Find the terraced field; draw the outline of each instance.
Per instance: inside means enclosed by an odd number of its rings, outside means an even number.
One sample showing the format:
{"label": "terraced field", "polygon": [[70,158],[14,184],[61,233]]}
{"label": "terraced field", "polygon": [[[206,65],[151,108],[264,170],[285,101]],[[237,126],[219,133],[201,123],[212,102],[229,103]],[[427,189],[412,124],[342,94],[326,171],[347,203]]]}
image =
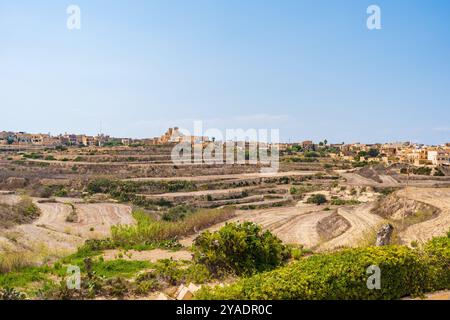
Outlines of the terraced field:
{"label": "terraced field", "polygon": [[[62,252],[66,253],[75,251],[87,239],[108,237],[111,226],[119,224],[131,224],[135,223],[131,213],[131,207],[127,205],[110,203],[97,203],[93,204],[73,203],[39,203],[37,198],[34,201],[41,211],[40,217],[30,224],[18,225],[12,228],[5,230],[0,230],[0,247],[21,250],[21,249],[33,251],[38,247],[44,247],[50,252],[55,255]],[[17,202],[20,198],[15,195],[0,195],[0,203],[7,203],[12,204]],[[67,221],[67,217],[72,214],[75,209],[74,222]]]}
{"label": "terraced field", "polygon": [[414,241],[424,242],[435,236],[441,236],[450,230],[450,188],[422,188],[410,187],[399,191],[398,195],[408,199],[410,199],[428,204],[439,209],[439,214],[434,218],[412,225],[402,232],[400,233],[399,237],[404,243],[409,244]]}

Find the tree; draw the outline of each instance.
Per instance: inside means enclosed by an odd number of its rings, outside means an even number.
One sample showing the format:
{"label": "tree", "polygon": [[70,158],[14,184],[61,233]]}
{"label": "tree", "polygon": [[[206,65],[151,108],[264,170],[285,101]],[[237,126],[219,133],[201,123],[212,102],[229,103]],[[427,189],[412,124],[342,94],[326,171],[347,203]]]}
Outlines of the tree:
{"label": "tree", "polygon": [[369,154],[365,151],[360,151],[358,154],[359,157],[365,157]]}
{"label": "tree", "polygon": [[377,157],[379,155],[379,151],[376,149],[372,148],[368,151],[368,155],[371,157]]}

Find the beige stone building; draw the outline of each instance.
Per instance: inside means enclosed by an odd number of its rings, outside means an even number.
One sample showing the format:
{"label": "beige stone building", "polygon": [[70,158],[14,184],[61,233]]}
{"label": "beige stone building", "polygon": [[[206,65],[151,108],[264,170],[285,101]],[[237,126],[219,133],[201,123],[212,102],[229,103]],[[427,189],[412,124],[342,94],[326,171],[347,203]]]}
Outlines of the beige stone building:
{"label": "beige stone building", "polygon": [[157,145],[174,144],[186,142],[190,143],[193,145],[198,144],[202,144],[209,141],[209,138],[204,136],[190,136],[182,134],[177,126],[173,128],[169,128],[162,136],[151,139],[148,140],[149,144],[153,145]]}
{"label": "beige stone building", "polygon": [[450,153],[442,149],[436,149],[438,150],[434,150],[428,151],[428,160],[434,165],[450,165]]}
{"label": "beige stone building", "polygon": [[314,144],[313,141],[307,140],[306,141],[302,141],[301,144],[302,148],[307,149],[308,149],[312,148]]}
{"label": "beige stone building", "polygon": [[92,136],[82,135],[81,138],[81,144],[85,146],[92,146],[96,145],[95,138]]}

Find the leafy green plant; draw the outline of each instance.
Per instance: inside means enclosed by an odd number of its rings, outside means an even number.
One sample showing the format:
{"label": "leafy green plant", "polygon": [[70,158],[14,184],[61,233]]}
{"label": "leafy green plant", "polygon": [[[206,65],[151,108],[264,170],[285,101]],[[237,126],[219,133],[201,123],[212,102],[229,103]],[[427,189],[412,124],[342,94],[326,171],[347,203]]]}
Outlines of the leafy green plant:
{"label": "leafy green plant", "polygon": [[193,247],[194,257],[195,262],[206,266],[209,271],[214,274],[219,275],[226,273],[233,273],[239,275],[249,275],[254,273],[272,269],[284,263],[290,257],[290,252],[284,244],[275,236],[269,231],[263,231],[260,226],[250,222],[245,222],[241,224],[237,223],[227,224],[218,231],[213,233],[207,231],[203,233],[195,239]]}
{"label": "leafy green plant", "polygon": [[291,186],[289,190],[290,194],[293,195],[297,194],[299,191],[295,186]]}

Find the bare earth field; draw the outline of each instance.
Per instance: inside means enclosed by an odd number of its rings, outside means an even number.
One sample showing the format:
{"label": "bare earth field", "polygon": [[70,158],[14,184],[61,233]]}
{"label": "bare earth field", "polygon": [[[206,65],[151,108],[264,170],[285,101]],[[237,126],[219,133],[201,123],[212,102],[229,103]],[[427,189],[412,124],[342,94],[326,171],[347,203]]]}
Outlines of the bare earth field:
{"label": "bare earth field", "polygon": [[440,236],[449,231],[450,225],[450,188],[423,188],[409,187],[397,192],[397,194],[409,199],[420,201],[440,209],[438,216],[432,219],[410,226],[399,235],[400,239],[405,243],[409,245],[412,241],[416,240],[420,242],[424,242],[435,236]]}
{"label": "bare earth field", "polygon": [[[319,206],[305,203],[301,201],[294,206],[252,210],[238,210],[236,217],[226,222],[249,221],[259,224],[264,228],[270,230],[286,243],[297,244],[320,251],[330,251],[345,247],[357,246],[366,241],[368,236],[373,236],[383,222],[383,218],[370,212],[376,202],[372,201],[354,206],[341,206],[331,210],[324,211],[326,206]],[[40,203],[35,198],[35,202],[42,212],[41,216],[31,224],[18,225],[10,229],[1,231],[0,246],[7,246],[19,249],[36,250],[36,246],[44,246],[55,254],[59,252],[72,252],[87,239],[108,237],[111,225],[135,223],[131,213],[131,207],[123,204],[107,203],[98,203],[90,204],[82,203],[80,199],[69,199],[59,198],[60,202]],[[406,244],[414,240],[423,241],[446,232],[450,223],[450,188],[408,188],[397,192],[399,196],[427,203],[441,209],[439,217],[411,226],[398,235]],[[334,213],[350,226],[340,231],[338,235],[329,239],[323,239],[318,231],[318,224]],[[149,259],[153,261],[164,258],[183,259],[190,259],[190,252],[184,251],[175,254],[164,250],[154,250],[147,252],[132,252],[132,259]],[[19,196],[8,194],[0,194],[0,203],[14,204],[19,200]],[[76,221],[67,223],[66,218],[73,210],[70,202],[76,210]],[[182,245],[189,247],[197,235],[193,235],[180,241]],[[115,250],[105,252],[105,259],[111,259],[120,252]],[[221,223],[208,228],[209,231],[216,231],[226,223]]]}
{"label": "bare earth field", "polygon": [[350,247],[358,245],[362,241],[364,241],[366,236],[371,233],[375,233],[383,222],[382,218],[370,212],[373,206],[373,203],[369,203],[349,208],[347,207],[343,207],[338,209],[337,213],[350,223],[350,228],[345,233],[319,246],[321,250],[332,250],[344,247]]}
{"label": "bare earth field", "polygon": [[430,187],[442,185],[450,185],[450,178],[446,177],[442,180],[438,180],[434,177],[425,177],[421,179],[412,179],[408,181],[405,177],[402,181],[398,181],[390,175],[384,174],[378,175],[382,182],[378,182],[372,179],[365,177],[353,172],[339,172],[340,175],[346,180],[345,184],[353,186],[361,186],[384,187],[404,187],[408,186],[425,187]]}
{"label": "bare earth field", "polygon": [[[227,221],[227,223],[240,221],[239,222],[249,221],[259,224],[264,228],[273,231],[282,240],[287,243],[299,243],[304,242],[310,245],[315,245],[318,240],[318,235],[311,226],[311,221],[318,221],[324,215],[323,208],[315,205],[303,205],[299,207],[287,207],[252,210],[237,210],[237,217]],[[185,238],[179,242],[186,246],[190,246],[197,235]],[[206,229],[212,232],[221,228],[226,223],[221,223]]]}
{"label": "bare earth field", "polygon": [[[319,250],[330,250],[342,247],[349,247],[357,245],[362,241],[368,232],[372,232],[382,223],[383,219],[369,212],[373,204],[364,204],[359,206],[340,208],[337,211],[338,215],[349,222],[350,228],[337,237],[329,241],[326,241],[320,237],[317,228],[317,224],[323,219],[331,215],[333,211],[324,211],[324,206],[311,205],[302,203],[298,203],[296,207],[289,207],[254,210],[249,211],[245,210],[238,211],[237,217],[227,222],[248,221],[256,223],[276,234],[283,242],[293,244],[300,244],[308,248],[316,248]],[[179,241],[186,246],[191,246],[194,236]],[[210,231],[215,231],[221,228],[225,223],[222,223],[207,229]]]}
{"label": "bare earth field", "polygon": [[[74,202],[73,205],[76,212],[76,220],[73,222],[66,221],[67,216],[72,213],[72,206],[65,203],[40,203],[34,198],[35,203],[41,211],[41,216],[31,224],[27,224],[19,225],[7,230],[0,230],[0,249],[6,246],[10,248],[30,250],[35,250],[38,246],[47,248],[51,252],[55,253],[62,252],[73,252],[87,239],[100,238],[108,236],[112,225],[121,224],[133,224],[134,220],[131,214],[131,207],[123,204],[106,203],[86,204]],[[14,195],[0,195],[0,203],[7,203],[12,204],[19,201],[19,197]]]}

